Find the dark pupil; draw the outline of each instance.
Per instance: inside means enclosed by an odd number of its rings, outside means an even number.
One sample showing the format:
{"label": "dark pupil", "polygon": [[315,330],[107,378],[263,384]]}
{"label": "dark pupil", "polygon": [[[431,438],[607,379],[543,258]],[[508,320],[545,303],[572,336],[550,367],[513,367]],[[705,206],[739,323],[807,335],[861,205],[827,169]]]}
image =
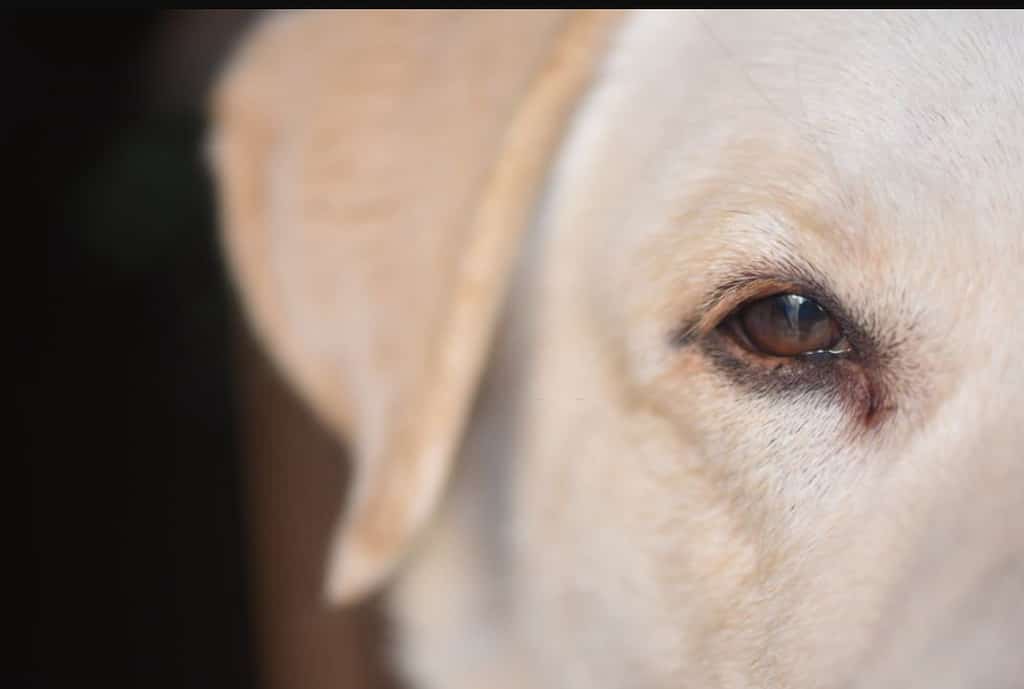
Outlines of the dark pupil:
{"label": "dark pupil", "polygon": [[834,344],[838,329],[830,315],[816,302],[796,294],[783,294],[767,298],[751,305],[743,317],[743,324],[749,338],[755,346],[769,353],[786,356],[828,348]]}

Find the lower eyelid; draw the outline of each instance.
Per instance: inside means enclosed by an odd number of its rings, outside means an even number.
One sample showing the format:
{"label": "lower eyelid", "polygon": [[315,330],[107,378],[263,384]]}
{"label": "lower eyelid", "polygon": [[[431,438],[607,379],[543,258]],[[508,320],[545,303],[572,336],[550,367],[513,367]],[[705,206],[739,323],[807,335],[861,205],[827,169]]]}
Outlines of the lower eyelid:
{"label": "lower eyelid", "polygon": [[752,344],[733,313],[710,332],[699,338],[701,349],[708,355],[715,354],[728,357],[732,362],[729,367],[743,366],[757,373],[765,372],[770,375],[779,372],[781,367],[791,368],[806,364],[826,365],[841,359],[848,359],[854,351],[846,337],[842,335],[836,346],[828,349],[815,350],[790,356],[774,355],[758,351]]}
{"label": "lower eyelid", "polygon": [[712,336],[702,340],[701,349],[716,370],[748,393],[760,397],[799,400],[813,394],[825,404],[841,407],[854,425],[849,429],[862,431],[878,428],[896,408],[879,379],[878,372],[846,353],[833,354],[822,351],[802,355],[799,360],[753,363],[734,353],[737,348],[734,344],[732,352]]}
{"label": "lower eyelid", "polygon": [[841,388],[842,372],[838,370],[838,364],[845,358],[820,351],[794,357],[760,357],[744,350],[737,344],[723,342],[720,336],[705,338],[702,344],[702,350],[717,370],[725,375],[734,383],[754,393],[776,396],[802,395],[812,391],[825,392],[838,392]]}

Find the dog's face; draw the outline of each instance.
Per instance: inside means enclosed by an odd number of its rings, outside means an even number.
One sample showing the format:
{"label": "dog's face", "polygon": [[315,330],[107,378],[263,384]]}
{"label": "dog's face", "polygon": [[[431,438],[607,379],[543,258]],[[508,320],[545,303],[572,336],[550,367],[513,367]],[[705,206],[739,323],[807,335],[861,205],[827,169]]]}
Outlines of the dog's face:
{"label": "dog's face", "polygon": [[[530,633],[555,667],[572,658],[581,686],[832,686],[849,673],[880,626],[910,624],[895,618],[892,595],[924,543],[942,538],[941,513],[960,511],[959,521],[1002,500],[983,536],[1013,547],[1020,567],[1024,377],[1020,291],[1024,249],[1024,195],[1016,191],[1024,169],[1024,16],[721,15],[701,19],[652,13],[630,24],[571,140],[543,228],[551,247],[530,303],[537,309],[524,468],[513,510],[522,532],[523,596],[536,623]],[[947,569],[977,544],[959,543],[933,566]],[[1002,519],[1017,519],[1012,540]]]}
{"label": "dog's face", "polygon": [[[513,286],[512,300],[460,458],[460,478],[431,535],[407,564],[396,595],[412,656],[425,681],[458,683],[459,670],[421,656],[458,646],[490,624],[484,658],[514,666],[534,685],[568,687],[742,687],[1015,686],[1013,638],[1024,630],[1022,554],[1024,550],[1024,339],[1020,299],[1024,247],[1024,16],[1015,14],[684,14],[651,12],[625,18],[602,70],[574,118]],[[437,605],[467,580],[476,603]]]}

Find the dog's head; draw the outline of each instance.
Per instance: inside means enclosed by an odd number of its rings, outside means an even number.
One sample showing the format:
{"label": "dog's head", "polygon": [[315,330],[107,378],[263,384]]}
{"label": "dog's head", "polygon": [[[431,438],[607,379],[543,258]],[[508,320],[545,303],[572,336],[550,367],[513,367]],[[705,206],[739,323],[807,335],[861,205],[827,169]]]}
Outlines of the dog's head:
{"label": "dog's head", "polygon": [[[215,152],[222,184],[229,256],[256,325],[316,410],[352,443],[359,462],[358,484],[329,578],[335,596],[353,597],[382,581],[426,530],[398,588],[413,648],[484,633],[495,641],[478,654],[543,686],[1012,687],[1024,669],[1013,644],[1024,632],[1024,334],[1019,293],[1024,285],[1024,14],[703,14],[651,12],[625,16],[542,14],[291,16],[269,23],[252,42],[222,87]],[[445,677],[437,658],[414,662],[426,680]],[[459,484],[434,509],[456,456]]]}

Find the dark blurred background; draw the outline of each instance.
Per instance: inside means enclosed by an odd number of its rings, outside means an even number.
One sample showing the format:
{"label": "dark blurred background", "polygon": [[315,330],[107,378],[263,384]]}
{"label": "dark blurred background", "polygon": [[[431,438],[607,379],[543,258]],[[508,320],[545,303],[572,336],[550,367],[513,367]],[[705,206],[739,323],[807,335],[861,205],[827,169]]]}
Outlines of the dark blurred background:
{"label": "dark blurred background", "polygon": [[[5,16],[0,48],[7,77],[3,133],[8,176],[8,215],[8,332],[13,333],[16,455],[28,473],[29,507],[14,513],[14,532],[29,534],[29,650],[4,686],[53,687],[97,681],[105,686],[190,687],[363,686],[373,677],[366,637],[349,618],[319,608],[319,558],[340,497],[339,447],[310,421],[248,339],[234,306],[218,251],[211,188],[202,159],[204,101],[215,68],[254,15],[246,11],[150,11],[126,13],[24,13]],[[346,634],[364,645],[354,651],[341,651]],[[282,455],[301,455],[298,464],[281,464]],[[16,477],[8,490],[20,494]]]}

